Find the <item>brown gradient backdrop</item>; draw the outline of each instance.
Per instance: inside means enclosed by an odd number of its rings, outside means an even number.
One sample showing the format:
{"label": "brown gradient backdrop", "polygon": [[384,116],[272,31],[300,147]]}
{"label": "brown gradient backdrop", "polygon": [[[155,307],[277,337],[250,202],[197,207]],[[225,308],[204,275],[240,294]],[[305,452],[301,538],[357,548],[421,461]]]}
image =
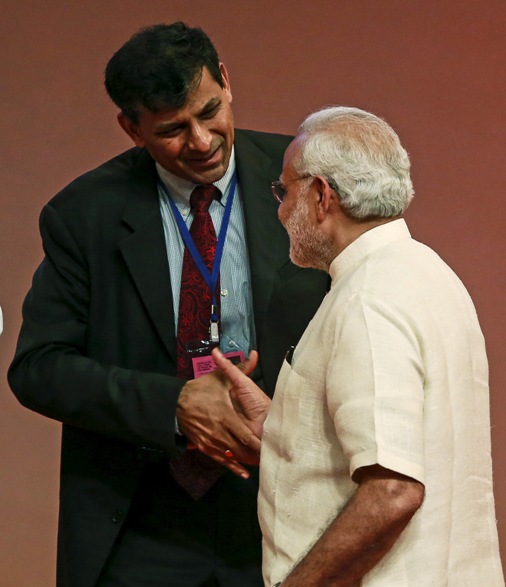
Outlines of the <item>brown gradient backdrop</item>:
{"label": "brown gradient backdrop", "polygon": [[139,26],[181,19],[206,29],[215,42],[231,76],[237,126],[291,133],[308,113],[326,104],[356,105],[385,117],[398,131],[412,158],[416,197],[407,216],[414,236],[436,249],[461,277],[473,296],[487,341],[491,370],[491,400],[495,490],[503,557],[506,562],[506,409],[503,335],[506,325],[503,300],[505,243],[505,174],[504,141],[506,2],[465,0],[185,0],[173,1],[49,0],[42,2],[3,0],[0,21],[0,129],[0,187],[0,301],[5,313],[5,329],[0,345],[0,587],[50,587],[54,582],[60,425],[21,408],[9,392],[5,377],[19,327],[21,304],[42,254],[37,224],[40,207],[72,178],[131,146],[115,122],[115,110],[102,89],[102,72],[109,57]]}

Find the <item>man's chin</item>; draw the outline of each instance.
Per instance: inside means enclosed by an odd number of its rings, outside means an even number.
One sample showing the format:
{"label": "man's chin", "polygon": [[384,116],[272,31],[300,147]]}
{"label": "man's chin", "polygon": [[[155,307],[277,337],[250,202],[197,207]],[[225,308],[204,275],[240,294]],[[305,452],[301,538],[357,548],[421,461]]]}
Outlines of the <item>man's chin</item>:
{"label": "man's chin", "polygon": [[227,167],[221,163],[210,166],[193,166],[189,168],[186,174],[190,181],[197,184],[210,184],[218,181],[226,174]]}
{"label": "man's chin", "polygon": [[299,254],[299,252],[292,249],[290,249],[290,259],[293,264],[299,267],[304,268],[311,268],[312,266],[304,256]]}
{"label": "man's chin", "polygon": [[186,168],[187,176],[195,183],[209,184],[220,180],[225,174],[228,168],[230,158],[230,154],[227,156],[223,148],[219,148],[210,160],[186,160]]}
{"label": "man's chin", "polygon": [[291,262],[295,265],[301,268],[315,269],[323,271],[328,272],[328,267],[323,261],[323,259],[316,259],[303,254],[299,251],[293,250],[291,247],[289,255]]}

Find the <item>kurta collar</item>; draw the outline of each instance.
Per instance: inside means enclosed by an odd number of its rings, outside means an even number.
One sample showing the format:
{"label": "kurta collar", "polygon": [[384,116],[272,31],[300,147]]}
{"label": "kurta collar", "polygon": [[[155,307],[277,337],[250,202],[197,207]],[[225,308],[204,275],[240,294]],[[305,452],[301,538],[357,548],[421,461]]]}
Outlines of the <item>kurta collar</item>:
{"label": "kurta collar", "polygon": [[344,274],[357,265],[367,256],[378,249],[394,241],[411,238],[411,235],[404,219],[401,218],[378,226],[367,231],[345,248],[333,261],[330,266],[329,271],[332,281],[331,288],[335,285]]}

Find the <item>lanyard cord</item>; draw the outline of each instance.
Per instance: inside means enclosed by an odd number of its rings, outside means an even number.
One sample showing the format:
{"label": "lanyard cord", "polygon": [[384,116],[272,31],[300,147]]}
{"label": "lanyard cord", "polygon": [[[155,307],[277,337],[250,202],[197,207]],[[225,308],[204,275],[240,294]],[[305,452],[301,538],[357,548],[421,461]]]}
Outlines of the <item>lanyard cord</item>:
{"label": "lanyard cord", "polygon": [[212,270],[208,270],[194,242],[183,218],[165,185],[160,179],[158,183],[168,200],[172,210],[182,238],[212,294],[213,298],[212,305],[213,306],[211,319],[214,323],[218,321],[218,317],[215,313],[216,303],[216,286],[218,281],[220,268],[226,235],[228,228],[234,195],[236,190],[236,174],[234,173],[228,192],[228,197],[218,238]]}

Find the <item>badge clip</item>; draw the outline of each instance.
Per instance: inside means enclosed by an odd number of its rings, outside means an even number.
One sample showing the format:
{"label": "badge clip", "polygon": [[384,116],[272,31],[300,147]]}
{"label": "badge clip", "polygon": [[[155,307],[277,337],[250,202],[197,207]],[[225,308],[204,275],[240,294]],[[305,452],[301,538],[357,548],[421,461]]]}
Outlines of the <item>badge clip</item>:
{"label": "badge clip", "polygon": [[219,344],[219,326],[218,309],[217,305],[213,304],[211,306],[210,336],[210,342],[213,344]]}

